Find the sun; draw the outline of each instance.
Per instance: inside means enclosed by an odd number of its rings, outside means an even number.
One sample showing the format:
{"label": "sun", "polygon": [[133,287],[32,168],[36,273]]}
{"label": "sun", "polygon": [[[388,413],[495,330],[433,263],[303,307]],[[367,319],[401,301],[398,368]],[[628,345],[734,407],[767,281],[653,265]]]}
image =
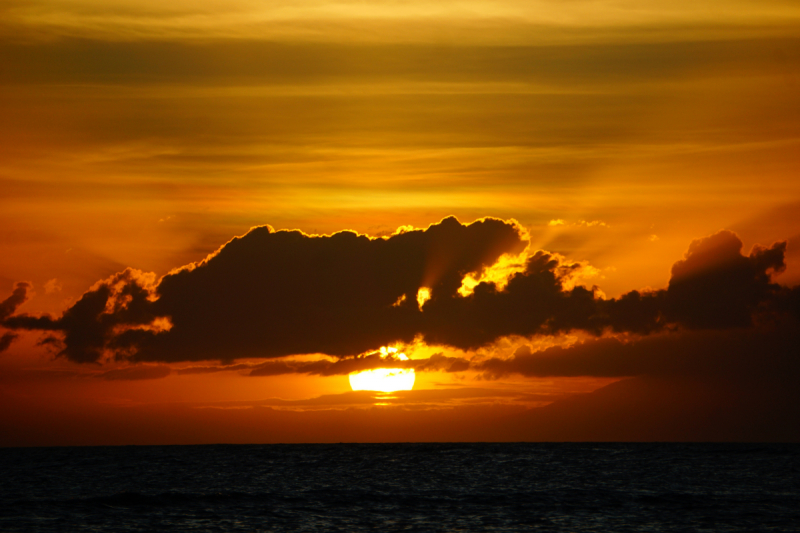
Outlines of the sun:
{"label": "sun", "polygon": [[[413,369],[389,368],[379,368],[350,374],[349,379],[352,390],[357,391],[364,390],[386,392],[392,392],[404,390],[411,390],[415,380],[415,374]],[[397,353],[397,348],[391,348],[381,347],[381,357],[391,354],[396,358],[402,360],[408,360],[408,357],[402,353]]]}

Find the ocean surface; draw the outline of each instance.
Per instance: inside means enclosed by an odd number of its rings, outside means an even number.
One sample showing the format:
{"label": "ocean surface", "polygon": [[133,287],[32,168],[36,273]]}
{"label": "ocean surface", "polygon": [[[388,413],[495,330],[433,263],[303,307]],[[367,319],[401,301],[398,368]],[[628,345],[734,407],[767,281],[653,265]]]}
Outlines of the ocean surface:
{"label": "ocean surface", "polygon": [[168,531],[178,532],[339,531],[517,531],[612,532],[645,531],[717,532],[800,531],[800,445],[710,444],[335,444],[327,445],[238,445],[18,448],[0,449],[0,532],[85,532]]}

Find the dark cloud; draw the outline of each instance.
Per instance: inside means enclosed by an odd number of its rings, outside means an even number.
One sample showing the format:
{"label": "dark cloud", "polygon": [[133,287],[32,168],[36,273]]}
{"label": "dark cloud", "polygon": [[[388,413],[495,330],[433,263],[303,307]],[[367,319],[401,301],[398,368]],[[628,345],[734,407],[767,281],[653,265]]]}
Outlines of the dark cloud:
{"label": "dark cloud", "polygon": [[10,296],[0,303],[0,320],[4,320],[15,313],[18,307],[24,303],[28,298],[27,292],[32,286],[26,282],[20,282],[16,284],[11,296]]}
{"label": "dark cloud", "polygon": [[771,274],[783,272],[786,242],[778,242],[769,247],[755,245],[747,257],[741,253],[743,244],[735,233],[724,230],[707,237],[693,241],[683,259],[673,264],[668,289],[646,292],[631,291],[617,299],[601,303],[600,322],[619,332],[648,333],[676,325],[688,329],[745,327],[754,324],[754,314],[763,313],[782,305],[782,312],[798,315],[795,308],[789,302],[792,289],[771,282]]}
{"label": "dark cloud", "polygon": [[727,327],[741,327],[750,325],[752,314],[757,306],[771,298],[781,287],[770,282],[769,271],[782,272],[785,268],[784,258],[786,242],[777,243],[770,247],[755,246],[748,257],[741,254],[742,241],[731,231],[721,231],[711,236],[692,242],[684,259],[674,264],[667,292],[667,318],[692,328]]}
{"label": "dark cloud", "polygon": [[684,259],[675,263],[668,289],[645,292],[633,291],[616,299],[606,300],[596,297],[593,291],[580,286],[565,290],[565,281],[582,265],[568,262],[546,252],[537,252],[528,261],[526,270],[513,276],[503,291],[490,283],[479,284],[472,295],[464,298],[453,294],[436,295],[425,307],[424,335],[427,341],[467,349],[476,348],[508,335],[530,335],[580,330],[598,335],[609,329],[618,332],[645,334],[678,328],[692,329],[741,327],[751,325],[755,313],[769,309],[784,301],[782,310],[793,314],[797,309],[795,291],[771,282],[770,274],[784,270],[785,241],[768,247],[755,246],[748,257],[741,254],[742,242],[733,232],[722,231],[707,238],[693,241]]}
{"label": "dark cloud", "polygon": [[[742,241],[729,230],[693,242],[684,258],[674,264],[668,288],[649,292],[633,291],[613,300],[601,299],[593,291],[570,282],[583,266],[542,250],[530,255],[522,272],[512,275],[502,290],[490,282],[479,283],[472,294],[463,297],[458,291],[466,274],[479,274],[505,254],[522,252],[527,244],[523,230],[516,223],[489,218],[465,225],[450,217],[426,229],[401,232],[388,238],[373,239],[347,231],[321,237],[260,227],[234,239],[199,264],[193,264],[166,275],[157,284],[153,276],[129,269],[97,284],[60,317],[8,315],[2,325],[12,329],[38,329],[52,332],[49,343],[59,342],[60,355],[77,362],[97,362],[107,355],[133,361],[183,361],[218,360],[229,363],[238,358],[268,358],[317,353],[338,356],[340,360],[271,361],[248,368],[253,376],[298,373],[334,375],[383,366],[416,367],[420,370],[465,371],[469,362],[437,355],[423,361],[407,362],[385,360],[369,350],[392,343],[408,343],[421,335],[427,343],[473,350],[508,335],[528,336],[580,330],[599,336],[608,332],[650,334],[688,330],[739,328],[769,322],[779,315],[798,316],[798,291],[771,282],[771,275],[784,269],[785,243],[755,247],[747,257],[741,253]],[[21,284],[3,305],[13,313],[26,294]],[[430,298],[420,310],[416,296],[420,287],[430,288]]]}
{"label": "dark cloud", "polygon": [[269,376],[300,373],[323,376],[346,375],[355,372],[379,368],[396,368],[413,369],[417,371],[434,371],[457,372],[465,371],[470,369],[470,362],[462,358],[445,356],[441,353],[435,354],[429,358],[402,360],[392,355],[382,356],[379,351],[354,357],[334,360],[326,359],[321,359],[310,361],[286,360],[269,361],[262,363],[246,363],[223,365],[187,367],[175,370],[176,374],[201,374],[231,371],[245,372],[250,376]]}
{"label": "dark cloud", "polygon": [[766,376],[771,380],[785,376],[800,377],[800,329],[791,326],[762,330],[750,328],[729,330],[706,330],[659,334],[627,341],[614,338],[592,340],[569,347],[555,347],[535,353],[527,346],[520,347],[510,359],[494,358],[470,365],[472,369],[483,372],[486,378],[496,378],[513,373],[536,377],[559,376],[628,377],[635,376],[667,377],[682,376],[719,380],[741,379],[748,380]]}
{"label": "dark cloud", "polygon": [[503,253],[520,253],[526,246],[522,229],[515,223],[486,218],[465,226],[451,216],[425,230],[406,231],[386,239],[372,239],[349,231],[314,238],[297,231],[274,231],[268,227],[256,227],[243,237],[235,238],[203,262],[168,274],[156,285],[145,274],[129,269],[97,284],[59,318],[18,315],[4,320],[5,327],[59,331],[64,335],[60,354],[76,362],[99,362],[105,353],[140,361],[225,360],[247,357],[276,357],[301,353],[322,353],[341,356],[363,353],[390,342],[411,341],[422,329],[422,315],[415,300],[420,287],[429,287],[435,297],[456,292],[464,275],[493,265]]}
{"label": "dark cloud", "polygon": [[[303,373],[323,376],[346,375],[355,372],[379,368],[396,368],[413,369],[417,371],[434,371],[457,372],[469,370],[471,365],[468,360],[457,357],[448,357],[441,354],[435,354],[429,358],[408,360],[402,360],[390,355],[382,357],[378,352],[351,358],[340,359],[335,361],[327,360],[305,361],[269,361],[251,367],[250,376],[263,376],[293,373]],[[218,367],[223,370],[227,367]]]}
{"label": "dark cloud", "polygon": [[378,352],[362,356],[340,359],[336,361],[327,360],[305,361],[270,361],[254,366],[250,372],[249,376],[268,376],[292,373],[301,373],[324,376],[343,375],[375,368],[387,368],[410,367],[409,361],[401,361],[392,357],[382,357]]}
{"label": "dark cloud", "polygon": [[[18,282],[13,290],[11,295],[0,303],[0,323],[15,313],[18,308],[28,299],[28,292],[32,286],[26,282]],[[11,344],[19,335],[11,332],[6,332],[0,338],[0,354],[9,348]]]}
{"label": "dark cloud", "polygon": [[151,303],[148,299],[152,293],[145,287],[149,279],[136,270],[128,269],[96,284],[94,288],[86,293],[58,319],[47,316],[18,315],[8,318],[4,323],[5,327],[13,328],[63,332],[63,341],[50,335],[42,343],[60,347],[59,354],[73,361],[83,363],[99,361],[107,345],[111,343],[121,328],[141,327],[152,328],[151,324],[157,317],[150,312]]}
{"label": "dark cloud", "polygon": [[451,357],[445,356],[441,353],[437,353],[426,359],[416,359],[411,362],[415,371],[432,371],[461,372],[470,369],[470,362],[465,359],[457,357]]}
{"label": "dark cloud", "polygon": [[551,405],[524,413],[511,422],[510,429],[517,432],[519,440],[592,441],[656,440],[733,441],[797,441],[800,437],[797,421],[800,414],[800,394],[796,385],[800,377],[800,324],[795,318],[784,322],[733,329],[685,329],[660,333],[644,337],[630,336],[626,339],[610,338],[591,340],[569,347],[556,347],[537,352],[523,346],[509,359],[495,358],[470,365],[472,369],[483,372],[484,378],[495,379],[510,374],[541,377],[591,376],[628,378],[590,393],[559,400]]}
{"label": "dark cloud", "polygon": [[17,338],[18,334],[7,332],[0,337],[0,353],[1,353],[8,349],[13,341]]}
{"label": "dark cloud", "polygon": [[515,416],[507,421],[507,428],[516,440],[539,441],[662,441],[797,442],[800,438],[800,393],[796,386],[755,381],[708,381],[689,378],[646,376],[621,380],[591,393],[577,395]]}
{"label": "dark cloud", "polygon": [[579,264],[565,264],[556,256],[543,252],[536,252],[528,261],[525,271],[512,276],[504,290],[499,290],[495,284],[485,282],[475,286],[474,293],[464,298],[454,291],[445,293],[434,292],[430,301],[425,305],[424,312],[425,317],[424,336],[429,343],[443,344],[465,349],[473,349],[492,342],[500,337],[510,335],[529,335],[580,329],[600,333],[603,325],[592,321],[597,312],[597,301],[593,292],[579,286],[569,290],[563,289],[563,281],[570,271],[578,268]]}

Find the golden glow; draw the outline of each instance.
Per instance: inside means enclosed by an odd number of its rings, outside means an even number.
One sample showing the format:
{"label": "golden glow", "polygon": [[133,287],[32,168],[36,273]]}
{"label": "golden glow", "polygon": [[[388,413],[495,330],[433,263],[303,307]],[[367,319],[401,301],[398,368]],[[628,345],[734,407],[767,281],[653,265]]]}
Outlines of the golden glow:
{"label": "golden glow", "polygon": [[365,390],[387,392],[392,392],[402,390],[411,390],[415,380],[415,374],[413,369],[396,369],[380,368],[354,373],[349,375],[349,379],[351,387],[354,391]]}
{"label": "golden glow", "polygon": [[[403,390],[411,390],[414,384],[415,378],[415,374],[414,369],[388,368],[378,368],[350,374],[349,379],[352,390],[357,391],[364,390],[386,392],[393,392]],[[390,356],[403,361],[407,361],[408,357],[402,353],[398,353],[397,348],[389,347],[380,347],[380,353],[383,358]]]}
{"label": "golden glow", "polygon": [[425,287],[421,287],[418,292],[417,299],[420,310],[422,310],[423,306],[431,297],[431,293],[430,289]]}
{"label": "golden glow", "polygon": [[518,255],[503,254],[494,265],[486,269],[476,277],[475,273],[467,274],[462,280],[462,284],[458,291],[461,296],[466,297],[473,293],[475,287],[482,282],[489,282],[494,283],[499,290],[503,290],[512,276],[517,273],[525,270],[526,263],[528,258],[527,251],[524,251]]}
{"label": "golden glow", "polygon": [[156,317],[150,324],[138,325],[132,325],[122,324],[114,326],[113,330],[116,335],[125,331],[133,330],[150,331],[156,334],[171,331],[173,324],[170,317],[165,316],[163,317]]}

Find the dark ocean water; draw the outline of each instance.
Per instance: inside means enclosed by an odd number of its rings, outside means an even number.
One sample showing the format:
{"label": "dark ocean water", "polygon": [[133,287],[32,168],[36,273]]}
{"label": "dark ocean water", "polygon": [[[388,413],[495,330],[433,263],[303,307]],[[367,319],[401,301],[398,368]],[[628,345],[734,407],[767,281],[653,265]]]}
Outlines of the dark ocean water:
{"label": "dark ocean water", "polygon": [[517,530],[622,532],[629,531],[800,531],[800,445],[704,444],[342,444],[334,445],[244,445],[35,448],[0,449],[0,532],[243,531],[513,531]]}

